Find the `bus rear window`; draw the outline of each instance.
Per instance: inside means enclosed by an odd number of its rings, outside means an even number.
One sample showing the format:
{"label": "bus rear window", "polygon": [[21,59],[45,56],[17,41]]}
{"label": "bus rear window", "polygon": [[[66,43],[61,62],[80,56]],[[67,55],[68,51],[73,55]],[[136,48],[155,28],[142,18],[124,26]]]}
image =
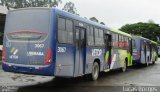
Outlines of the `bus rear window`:
{"label": "bus rear window", "polygon": [[19,10],[11,11],[7,14],[5,29],[5,34],[6,34],[8,39],[12,41],[14,40],[15,41],[39,41],[45,39],[45,36],[46,38],[48,33],[49,35],[50,29],[50,21],[51,23],[50,19],[51,15],[50,9],[32,8],[34,9],[23,9]]}
{"label": "bus rear window", "polygon": [[19,32],[16,32],[8,33],[7,36],[9,40],[16,41],[40,41],[44,40],[47,36],[47,33],[37,32],[36,32],[23,31]]}

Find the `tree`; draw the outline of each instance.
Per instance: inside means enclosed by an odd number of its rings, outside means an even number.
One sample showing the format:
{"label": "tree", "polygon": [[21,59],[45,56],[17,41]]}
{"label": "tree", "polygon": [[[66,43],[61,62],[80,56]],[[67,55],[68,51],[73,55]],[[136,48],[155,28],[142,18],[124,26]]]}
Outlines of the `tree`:
{"label": "tree", "polygon": [[148,23],[151,23],[155,24],[155,23],[151,18],[150,20],[149,18]]}
{"label": "tree", "polygon": [[77,10],[74,3],[72,2],[67,2],[64,6],[63,10],[69,12],[73,14],[79,15],[77,12]]}
{"label": "tree", "polygon": [[91,17],[90,20],[98,23],[99,22],[97,18],[95,17]]}
{"label": "tree", "polygon": [[1,4],[0,2],[0,5],[6,6],[9,10],[9,8],[16,8],[14,9],[19,8],[34,7],[54,7],[59,6],[57,5],[63,1],[59,0],[0,0]]}
{"label": "tree", "polygon": [[121,27],[120,30],[133,35],[140,35],[146,38],[156,41],[158,40],[157,37],[160,37],[160,28],[159,24],[151,23],[146,23],[138,22],[140,23],[131,24],[127,24]]}
{"label": "tree", "polygon": [[105,25],[105,23],[104,22],[100,22],[100,24]]}

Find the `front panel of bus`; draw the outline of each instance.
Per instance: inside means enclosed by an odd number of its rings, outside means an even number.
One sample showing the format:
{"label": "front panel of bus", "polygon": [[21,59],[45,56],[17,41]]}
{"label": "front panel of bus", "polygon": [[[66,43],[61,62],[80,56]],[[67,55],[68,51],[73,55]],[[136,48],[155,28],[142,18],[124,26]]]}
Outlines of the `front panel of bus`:
{"label": "front panel of bus", "polygon": [[53,63],[52,56],[53,52],[52,51],[51,45],[52,45],[50,41],[52,39],[51,28],[51,22],[52,18],[51,17],[52,13],[50,12],[53,10],[49,9],[44,9],[34,8],[32,9],[23,9],[12,11],[7,14],[5,29],[4,37],[4,41],[3,46],[4,44],[3,53],[3,70],[8,71],[21,72],[37,74],[49,75],[53,75],[53,66],[52,61]]}

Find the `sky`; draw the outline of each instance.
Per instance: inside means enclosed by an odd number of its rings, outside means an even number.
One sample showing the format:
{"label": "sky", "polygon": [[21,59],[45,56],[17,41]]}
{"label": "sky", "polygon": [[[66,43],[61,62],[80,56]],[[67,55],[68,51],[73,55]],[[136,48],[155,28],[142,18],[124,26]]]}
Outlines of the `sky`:
{"label": "sky", "polygon": [[122,26],[126,24],[130,24],[140,22],[148,22],[148,20],[152,20],[156,23],[160,24],[160,0],[62,0],[62,4],[58,7],[61,8],[62,8],[66,2],[70,1],[74,3],[77,9],[77,10],[81,17],[85,17],[89,18],[94,16],[95,17],[101,22],[101,21],[105,23],[106,25],[107,26],[111,28],[116,28],[116,29],[121,27]]}

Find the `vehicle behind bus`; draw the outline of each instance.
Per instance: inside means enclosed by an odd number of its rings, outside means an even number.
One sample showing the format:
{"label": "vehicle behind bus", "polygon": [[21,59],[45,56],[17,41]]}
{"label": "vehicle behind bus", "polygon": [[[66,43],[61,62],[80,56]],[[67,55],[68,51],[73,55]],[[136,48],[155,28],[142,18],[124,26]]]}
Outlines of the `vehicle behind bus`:
{"label": "vehicle behind bus", "polygon": [[146,38],[138,36],[134,36],[132,37],[135,41],[135,48],[133,48],[133,63],[136,64],[146,64],[147,67],[149,64],[149,63],[153,63],[154,64],[156,60],[157,62],[157,43]]}

